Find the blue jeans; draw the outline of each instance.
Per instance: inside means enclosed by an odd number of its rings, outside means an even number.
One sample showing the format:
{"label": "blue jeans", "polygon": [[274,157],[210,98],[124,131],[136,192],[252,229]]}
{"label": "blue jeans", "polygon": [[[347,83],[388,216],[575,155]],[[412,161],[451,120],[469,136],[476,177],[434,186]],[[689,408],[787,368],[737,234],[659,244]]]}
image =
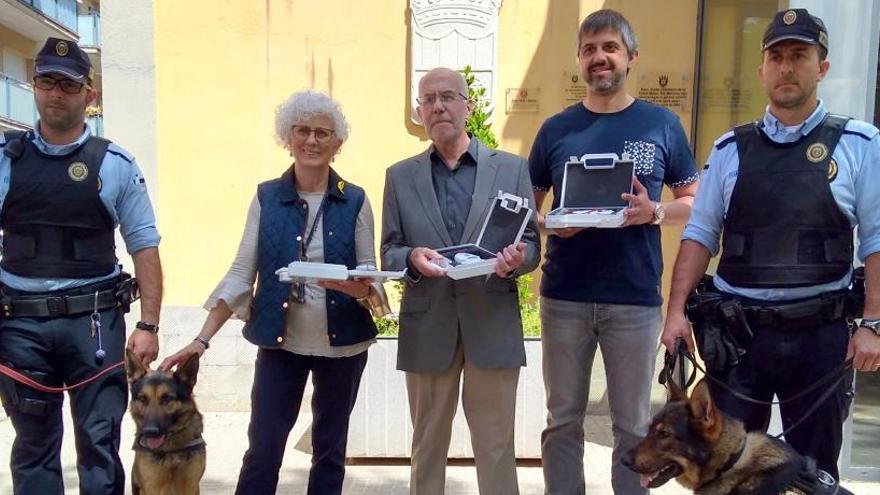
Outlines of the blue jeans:
{"label": "blue jeans", "polygon": [[367,359],[367,351],[351,357],[337,358],[299,355],[286,351],[261,348],[258,352],[251,398],[251,416],[248,431],[249,445],[244,457],[235,494],[248,495],[275,494],[284,452],[289,434],[298,416],[306,382],[310,372],[313,380],[312,412],[313,416],[312,435],[313,454],[307,493],[311,495],[341,494],[345,468],[345,455],[350,414],[354,406],[361,378]]}
{"label": "blue jeans", "polygon": [[546,494],[572,495],[585,493],[583,458],[584,454],[584,423],[593,361],[597,347],[601,350],[605,368],[614,442],[612,457],[612,485],[615,494],[648,494],[640,485],[639,476],[621,464],[622,456],[645,435],[650,418],[650,397],[661,317],[660,307],[587,303],[541,297],[543,372],[548,408],[547,426],[542,435],[542,452]]}

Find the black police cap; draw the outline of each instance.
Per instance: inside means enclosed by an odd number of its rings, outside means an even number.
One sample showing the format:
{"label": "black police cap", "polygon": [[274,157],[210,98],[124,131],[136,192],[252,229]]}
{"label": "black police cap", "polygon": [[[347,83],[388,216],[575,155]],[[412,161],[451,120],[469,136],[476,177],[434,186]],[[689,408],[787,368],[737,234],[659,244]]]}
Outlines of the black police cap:
{"label": "black police cap", "polygon": [[91,81],[94,77],[94,71],[87,55],[75,42],[50,37],[37,55],[35,61],[35,74],[40,75],[54,73],[62,75],[78,82]]}
{"label": "black police cap", "polygon": [[818,17],[812,15],[805,9],[791,9],[778,12],[772,21],[767,27],[762,40],[762,51],[783,40],[796,40],[820,46],[828,51],[828,39],[827,30],[823,21]]}

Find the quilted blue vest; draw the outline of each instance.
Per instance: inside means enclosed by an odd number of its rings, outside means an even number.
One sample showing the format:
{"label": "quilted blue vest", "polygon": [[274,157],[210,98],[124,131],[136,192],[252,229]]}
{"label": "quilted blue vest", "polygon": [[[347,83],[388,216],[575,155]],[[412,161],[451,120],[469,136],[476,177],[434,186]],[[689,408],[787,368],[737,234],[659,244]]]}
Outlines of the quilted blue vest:
{"label": "quilted blue vest", "polygon": [[[257,270],[257,286],[249,320],[243,330],[246,339],[261,347],[278,348],[285,331],[286,313],[290,305],[291,285],[279,281],[275,271],[297,259],[300,247],[296,237],[304,235],[307,207],[296,191],[292,166],[279,178],[258,185],[258,198],[261,208],[258,241]],[[323,225],[324,263],[345,264],[350,270],[356,267],[355,233],[356,221],[365,199],[365,190],[341,179],[334,170],[330,169],[326,205],[322,217]],[[329,340],[332,347],[355,344],[376,337],[377,331],[369,311],[358,303],[355,299],[339,291],[326,290],[326,304]]]}

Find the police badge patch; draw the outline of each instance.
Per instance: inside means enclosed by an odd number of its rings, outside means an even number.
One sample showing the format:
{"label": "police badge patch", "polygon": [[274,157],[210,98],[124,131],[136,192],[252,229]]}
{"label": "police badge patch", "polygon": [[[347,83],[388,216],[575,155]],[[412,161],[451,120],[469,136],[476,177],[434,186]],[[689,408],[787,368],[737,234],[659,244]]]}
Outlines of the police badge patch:
{"label": "police badge patch", "polygon": [[66,41],[57,41],[55,48],[56,53],[58,56],[65,57],[69,52],[69,47]]}
{"label": "police badge patch", "polygon": [[789,25],[793,24],[796,20],[797,18],[797,14],[794,10],[789,10],[784,14],[783,19],[784,24]]}
{"label": "police badge patch", "polygon": [[73,181],[80,182],[84,180],[88,177],[89,172],[88,168],[85,163],[81,162],[73,162],[68,168],[68,175]]}
{"label": "police badge patch", "polygon": [[814,143],[808,147],[806,152],[806,156],[808,160],[814,163],[819,163],[827,157],[828,151],[827,146],[822,143]]}
{"label": "police badge patch", "polygon": [[828,181],[833,183],[838,174],[838,165],[836,161],[832,158],[829,163],[827,173]]}

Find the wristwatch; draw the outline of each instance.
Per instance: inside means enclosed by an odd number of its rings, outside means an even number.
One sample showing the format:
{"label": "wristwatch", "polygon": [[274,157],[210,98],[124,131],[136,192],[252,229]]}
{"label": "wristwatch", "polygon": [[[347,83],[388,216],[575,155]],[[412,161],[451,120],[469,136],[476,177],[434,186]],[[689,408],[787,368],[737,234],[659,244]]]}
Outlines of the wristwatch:
{"label": "wristwatch", "polygon": [[142,321],[138,321],[135,326],[136,329],[147,331],[158,335],[159,329],[159,325],[154,323],[149,323]]}
{"label": "wristwatch", "polygon": [[880,336],[880,319],[873,319],[863,318],[860,323],[858,327],[868,329],[872,331],[877,335]]}
{"label": "wristwatch", "polygon": [[653,218],[651,222],[652,225],[658,225],[664,220],[666,212],[665,207],[659,201],[654,204],[653,214]]}

